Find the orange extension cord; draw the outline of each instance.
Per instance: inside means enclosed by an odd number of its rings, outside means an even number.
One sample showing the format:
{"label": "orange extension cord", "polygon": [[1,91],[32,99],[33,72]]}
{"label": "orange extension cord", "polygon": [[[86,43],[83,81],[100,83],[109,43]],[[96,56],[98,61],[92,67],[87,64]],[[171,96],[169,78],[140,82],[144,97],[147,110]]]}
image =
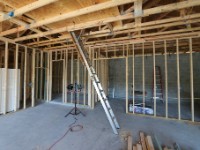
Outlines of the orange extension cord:
{"label": "orange extension cord", "polygon": [[61,137],[48,148],[48,150],[52,150],[53,147],[58,143],[70,132],[77,132],[82,130],[83,128],[83,126],[81,125],[75,125],[75,124],[78,119],[74,117],[75,121],[71,124],[69,126],[68,130],[66,131],[62,137]]}

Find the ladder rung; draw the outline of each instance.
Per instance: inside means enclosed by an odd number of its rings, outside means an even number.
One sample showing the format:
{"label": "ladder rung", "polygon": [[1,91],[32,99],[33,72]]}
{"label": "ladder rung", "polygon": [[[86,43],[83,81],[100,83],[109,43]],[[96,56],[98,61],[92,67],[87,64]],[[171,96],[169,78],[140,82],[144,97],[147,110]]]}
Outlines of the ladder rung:
{"label": "ladder rung", "polygon": [[109,106],[108,110],[110,111],[111,109]]}
{"label": "ladder rung", "polygon": [[114,116],[112,116],[112,120],[115,120],[117,118]]}

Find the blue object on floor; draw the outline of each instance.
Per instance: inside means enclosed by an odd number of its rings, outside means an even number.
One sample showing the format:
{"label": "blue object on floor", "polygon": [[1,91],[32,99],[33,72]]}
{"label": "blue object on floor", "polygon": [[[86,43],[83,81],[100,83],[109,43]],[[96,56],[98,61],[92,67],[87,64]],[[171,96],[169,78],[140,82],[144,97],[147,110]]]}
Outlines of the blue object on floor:
{"label": "blue object on floor", "polygon": [[8,12],[8,15],[11,17],[15,16],[14,15],[14,11],[10,11],[12,12]]}

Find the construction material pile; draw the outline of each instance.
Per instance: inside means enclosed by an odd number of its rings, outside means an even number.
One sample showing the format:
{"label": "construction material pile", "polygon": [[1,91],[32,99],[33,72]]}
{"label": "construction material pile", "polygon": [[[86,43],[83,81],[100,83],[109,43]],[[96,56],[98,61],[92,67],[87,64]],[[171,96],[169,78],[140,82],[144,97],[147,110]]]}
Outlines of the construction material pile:
{"label": "construction material pile", "polygon": [[140,139],[138,143],[134,144],[133,143],[133,139],[131,135],[130,134],[127,138],[127,141],[128,145],[127,150],[181,150],[180,146],[176,143],[174,143],[173,147],[168,147],[164,145],[161,146],[161,145],[158,140],[156,136],[154,135],[153,139],[152,136],[148,135],[147,136],[144,132],[140,132],[139,135]]}

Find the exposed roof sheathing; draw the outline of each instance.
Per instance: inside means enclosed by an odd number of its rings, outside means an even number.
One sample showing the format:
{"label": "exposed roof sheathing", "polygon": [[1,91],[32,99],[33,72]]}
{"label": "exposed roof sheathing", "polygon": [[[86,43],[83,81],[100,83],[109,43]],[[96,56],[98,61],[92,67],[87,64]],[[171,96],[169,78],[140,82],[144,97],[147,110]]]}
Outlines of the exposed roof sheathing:
{"label": "exposed roof sheathing", "polygon": [[[0,36],[3,36],[11,39],[16,42],[30,46],[46,50],[52,50],[64,48],[73,47],[73,43],[68,32],[74,30],[78,33],[82,33],[82,37],[86,45],[102,45],[123,44],[140,41],[140,42],[147,41],[151,41],[161,39],[167,39],[183,37],[191,37],[200,35],[200,0],[167,0],[163,1],[159,0],[84,0],[50,0],[52,1],[44,0],[27,0],[23,1],[15,0],[0,0],[1,20]],[[11,13],[11,18],[7,15]],[[19,13],[23,11],[23,15]]]}

